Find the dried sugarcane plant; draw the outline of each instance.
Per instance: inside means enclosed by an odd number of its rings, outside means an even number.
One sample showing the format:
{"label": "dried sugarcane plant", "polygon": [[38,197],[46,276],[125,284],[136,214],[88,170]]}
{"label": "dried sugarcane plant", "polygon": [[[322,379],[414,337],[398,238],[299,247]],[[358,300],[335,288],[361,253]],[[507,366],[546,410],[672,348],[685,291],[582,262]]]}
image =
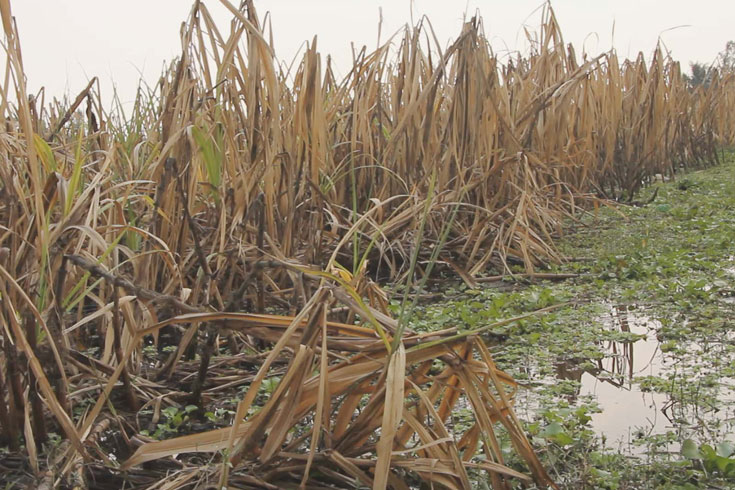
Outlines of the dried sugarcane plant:
{"label": "dried sugarcane plant", "polygon": [[[489,47],[480,18],[471,19],[448,48],[437,44],[428,20],[399,32],[375,51],[356,51],[350,72],[340,80],[313,40],[292,72],[277,62],[271,37],[249,0],[238,7],[220,0],[233,14],[228,33],[216,26],[204,2],[196,0],[181,32],[182,52],[152,87],[140,86],[132,111],[105,110],[96,78],[72,100],[46,101],[43,91],[32,98],[27,90],[18,31],[8,0],[0,0],[7,60],[0,98],[0,442],[13,455],[0,459],[0,471],[15,482],[74,488],[203,488],[214,485],[242,488],[409,488],[422,482],[449,488],[468,488],[471,475],[483,470],[497,489],[518,481],[553,487],[513,411],[514,380],[496,367],[482,335],[498,324],[471,333],[454,329],[422,335],[410,330],[412,291],[438,269],[452,271],[471,285],[489,270],[505,275],[518,263],[531,275],[543,264],[564,260],[553,244],[565,219],[595,205],[630,200],[646,181],[717,162],[719,147],[735,143],[735,73],[714,72],[711,83],[693,90],[682,80],[679,64],[658,47],[651,59],[619,60],[614,51],[580,59],[563,38],[550,6],[527,54],[502,63]],[[381,283],[404,283],[401,314],[392,317]],[[469,412],[468,428],[452,422],[452,411]],[[517,461],[504,461],[501,441],[512,443]],[[236,409],[227,414],[225,401],[236,400]]]}

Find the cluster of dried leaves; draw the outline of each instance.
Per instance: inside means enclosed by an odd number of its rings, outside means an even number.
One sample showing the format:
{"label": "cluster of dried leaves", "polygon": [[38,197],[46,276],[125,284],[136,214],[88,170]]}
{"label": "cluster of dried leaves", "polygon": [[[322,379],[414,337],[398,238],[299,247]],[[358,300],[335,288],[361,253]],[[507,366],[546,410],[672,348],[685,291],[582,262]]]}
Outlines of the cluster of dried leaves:
{"label": "cluster of dried leaves", "polygon": [[[523,262],[530,273],[541,263],[561,259],[552,244],[562,218],[609,198],[629,198],[646,180],[717,160],[716,145],[735,142],[735,75],[716,74],[709,85],[692,91],[682,79],[679,66],[657,49],[649,65],[641,57],[620,63],[613,51],[579,63],[571,46],[565,46],[551,9],[529,55],[502,64],[489,48],[478,19],[471,20],[447,49],[440,47],[427,22],[397,34],[376,52],[356,51],[352,70],[340,81],[320,58],[314,38],[294,71],[279,66],[250,0],[237,8],[223,0],[234,16],[225,36],[213,22],[205,5],[197,0],[182,30],[182,54],[153,88],[140,88],[132,113],[104,112],[94,80],[72,101],[45,103],[43,94],[27,95],[19,40],[8,0],[0,0],[8,57],[1,104],[0,165],[0,437],[12,454],[21,454],[42,486],[185,488],[228,485],[238,488],[409,488],[421,481],[449,488],[470,488],[469,472],[485,470],[495,488],[507,488],[514,479],[553,487],[512,410],[516,382],[496,367],[479,331],[460,332],[457,328],[421,335],[406,328],[407,307],[396,321],[389,314],[386,295],[370,277],[411,284],[437,265],[452,269],[469,283],[491,266],[504,274],[512,261]],[[190,434],[158,441],[140,433],[161,419],[162,407],[196,405],[195,418],[243,386],[236,413],[224,427],[190,424]],[[509,440],[524,467],[510,468],[504,461],[500,440]],[[452,411],[459,406],[472,417],[466,430],[452,423]],[[49,446],[49,432],[61,433],[63,442]],[[267,380],[277,384],[264,396],[262,388]],[[0,463],[10,475],[10,456]],[[270,306],[284,315],[264,314]]]}

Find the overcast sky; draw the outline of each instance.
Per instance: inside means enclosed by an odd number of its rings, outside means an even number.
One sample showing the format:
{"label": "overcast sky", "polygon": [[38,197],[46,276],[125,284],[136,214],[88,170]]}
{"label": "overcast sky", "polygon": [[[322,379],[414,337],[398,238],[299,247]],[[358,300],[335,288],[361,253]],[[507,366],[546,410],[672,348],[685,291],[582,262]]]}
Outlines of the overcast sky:
{"label": "overcast sky", "polygon": [[[109,97],[113,79],[123,101],[132,100],[139,77],[155,83],[165,60],[170,60],[180,52],[179,30],[192,5],[191,0],[10,0],[18,23],[29,89],[34,92],[44,85],[48,95],[59,97],[68,91],[75,95],[92,76],[100,76],[105,97]],[[376,46],[380,6],[383,14],[383,39],[411,20],[411,5],[415,21],[427,14],[441,42],[446,44],[459,33],[465,11],[470,16],[479,11],[484,20],[486,33],[497,52],[525,48],[523,27],[538,28],[541,18],[539,0],[361,0],[254,0],[262,20],[266,11],[271,11],[277,57],[290,61],[306,40],[318,35],[319,51],[332,54],[340,73],[346,73],[351,57],[350,44]],[[712,62],[728,40],[735,38],[735,0],[553,0],[552,4],[562,27],[565,40],[574,44],[578,52],[596,53],[615,47],[621,56],[634,57],[640,50],[649,55],[659,36],[675,58],[685,66],[691,61]],[[228,32],[231,16],[218,0],[203,0],[215,17],[222,32]]]}

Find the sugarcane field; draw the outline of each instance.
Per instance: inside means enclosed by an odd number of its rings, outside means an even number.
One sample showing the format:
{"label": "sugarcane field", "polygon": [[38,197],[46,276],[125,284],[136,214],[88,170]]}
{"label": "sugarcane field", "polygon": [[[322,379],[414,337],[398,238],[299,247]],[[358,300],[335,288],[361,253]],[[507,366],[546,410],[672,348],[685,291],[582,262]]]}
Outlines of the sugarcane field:
{"label": "sugarcane field", "polygon": [[[0,82],[0,490],[410,489],[735,489],[735,4],[652,2],[666,19],[656,24],[656,15],[632,13],[645,27],[628,32],[624,10],[646,2],[391,2],[171,0],[129,2],[0,0],[4,74]],[[524,23],[508,27],[523,48],[499,49],[502,10],[519,9]],[[104,32],[151,68],[135,68]],[[609,33],[590,34],[598,16]],[[133,83],[113,74],[139,70]],[[373,41],[357,45],[360,31]]]}

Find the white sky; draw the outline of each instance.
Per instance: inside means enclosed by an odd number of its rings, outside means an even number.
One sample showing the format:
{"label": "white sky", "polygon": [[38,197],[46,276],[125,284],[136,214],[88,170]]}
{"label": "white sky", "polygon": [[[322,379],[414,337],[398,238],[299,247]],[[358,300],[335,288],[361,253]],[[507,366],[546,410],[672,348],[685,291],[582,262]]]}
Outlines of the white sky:
{"label": "white sky", "polygon": [[[140,75],[152,83],[156,81],[164,61],[171,59],[180,52],[179,27],[186,18],[193,2],[189,0],[10,0],[19,27],[26,73],[31,93],[45,85],[48,96],[76,95],[92,76],[100,76],[104,98],[109,100],[113,79],[123,101],[132,100]],[[383,13],[383,39],[411,20],[411,4],[414,20],[427,14],[441,42],[446,44],[459,33],[464,11],[471,16],[478,10],[483,17],[486,33],[498,53],[513,49],[525,50],[523,25],[536,29],[540,22],[540,0],[360,0],[254,0],[262,21],[266,11],[271,11],[277,57],[290,61],[304,41],[318,34],[319,52],[332,54],[340,73],[346,73],[351,59],[350,42],[374,48],[377,41],[379,6]],[[587,52],[594,54],[614,46],[622,57],[633,57],[641,50],[648,56],[660,36],[674,57],[686,68],[690,61],[712,62],[728,40],[735,39],[735,0],[552,0],[566,42],[572,42],[580,55],[583,45]],[[228,33],[231,16],[217,0],[203,0],[216,19],[221,32]]]}

